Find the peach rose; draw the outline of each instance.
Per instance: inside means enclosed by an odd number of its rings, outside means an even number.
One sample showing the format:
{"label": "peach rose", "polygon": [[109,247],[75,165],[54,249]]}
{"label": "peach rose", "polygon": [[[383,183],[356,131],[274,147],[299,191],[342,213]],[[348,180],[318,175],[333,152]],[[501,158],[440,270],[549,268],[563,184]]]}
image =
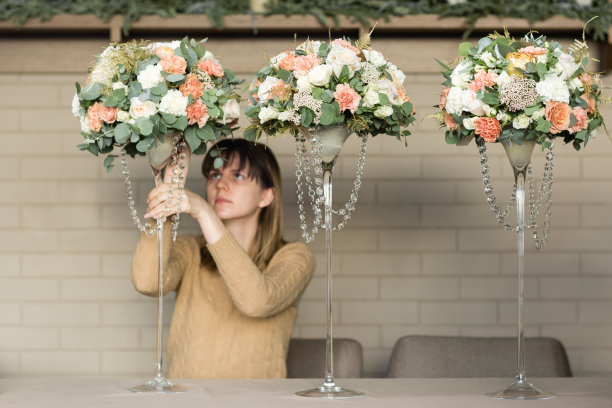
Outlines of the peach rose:
{"label": "peach rose", "polygon": [[89,125],[90,129],[96,132],[100,132],[103,122],[100,113],[101,109],[100,108],[105,106],[100,102],[96,102],[88,108],[88,113],[87,113]]}
{"label": "peach rose", "polygon": [[174,51],[171,47],[165,46],[160,46],[155,50],[155,54],[161,59],[162,59],[173,56],[174,55]]}
{"label": "peach rose", "polygon": [[570,116],[572,111],[568,104],[564,102],[551,101],[546,105],[545,114],[545,118],[553,124],[549,131],[552,134],[557,134],[563,131],[568,129],[570,121]]}
{"label": "peach rose", "polygon": [[197,74],[190,73],[188,74],[184,84],[179,87],[179,89],[183,96],[192,95],[196,99],[200,98],[203,93],[203,83],[199,81]]}
{"label": "peach rose", "polygon": [[586,93],[582,95],[581,94],[581,98],[585,100],[588,104],[589,106],[587,110],[587,111],[589,114],[594,113],[596,109],[595,100],[595,99]]}
{"label": "peach rose", "polygon": [[585,129],[587,129],[588,125],[588,114],[586,110],[581,107],[573,107],[572,112],[577,121],[573,126],[568,129],[569,133],[573,134]]}
{"label": "peach rose", "polygon": [[220,65],[219,65],[212,59],[208,60],[198,62],[198,68],[206,72],[211,76],[214,76],[220,78],[224,76],[223,70]]}
{"label": "peach rose", "polygon": [[163,71],[173,74],[183,74],[186,72],[187,64],[186,60],[182,57],[173,55],[161,59],[160,63],[159,63]]}
{"label": "peach rose", "polygon": [[282,70],[292,71],[294,70],[294,66],[295,56],[293,53],[289,53],[279,64],[279,68],[284,69]]}
{"label": "peach rose", "polygon": [[501,132],[501,126],[499,121],[495,118],[478,117],[474,121],[475,133],[483,138],[487,142],[495,142],[499,136]]}
{"label": "peach rose", "polygon": [[452,115],[447,112],[445,113],[444,122],[445,124],[447,129],[450,130],[456,130],[458,129],[458,125],[452,116]]}
{"label": "peach rose", "polygon": [[474,81],[467,86],[471,91],[477,92],[485,86],[489,87],[494,84],[498,76],[498,74],[492,71],[479,70],[474,76]]}
{"label": "peach rose", "polygon": [[321,63],[321,60],[313,54],[308,55],[296,57],[294,60],[294,75],[297,77],[301,77],[307,75],[310,70]]}
{"label": "peach rose", "polygon": [[353,89],[347,84],[338,84],[333,95],[335,100],[337,101],[340,107],[341,112],[348,110],[353,114],[357,109],[361,100],[361,98],[354,89]]}
{"label": "peach rose", "polygon": [[108,123],[113,123],[115,122],[117,118],[118,108],[114,107],[106,107],[105,105],[101,105],[99,109],[100,118],[105,122]]}
{"label": "peach rose", "polygon": [[440,93],[440,98],[439,105],[440,109],[445,109],[447,98],[451,88],[447,86],[448,87],[444,87]]}
{"label": "peach rose", "polygon": [[548,49],[540,47],[529,46],[522,48],[517,51],[520,52],[528,54],[532,56],[544,55],[548,53]]}
{"label": "peach rose", "polygon": [[199,99],[196,102],[190,105],[186,109],[187,117],[189,120],[188,124],[191,125],[197,123],[199,128],[203,127],[206,123],[209,118],[208,109],[206,105]]}
{"label": "peach rose", "polygon": [[527,63],[532,62],[537,58],[527,53],[521,52],[512,52],[507,54],[506,59],[510,62],[506,69],[509,75],[517,77],[522,77],[523,73],[518,70],[519,69],[525,70]]}

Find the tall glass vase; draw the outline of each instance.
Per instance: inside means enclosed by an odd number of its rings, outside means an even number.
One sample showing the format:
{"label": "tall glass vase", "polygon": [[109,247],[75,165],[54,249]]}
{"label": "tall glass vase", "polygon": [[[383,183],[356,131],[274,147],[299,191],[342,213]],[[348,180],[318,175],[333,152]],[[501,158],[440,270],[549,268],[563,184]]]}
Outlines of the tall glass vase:
{"label": "tall glass vase", "polygon": [[525,183],[526,173],[536,141],[523,141],[520,145],[516,143],[504,142],[503,145],[514,172],[516,187],[517,231],[518,277],[517,343],[517,374],[514,382],[507,387],[497,392],[488,393],[487,396],[499,399],[526,400],[555,398],[556,394],[550,393],[537,388],[526,379],[525,370],[524,327],[524,315],[523,311],[524,297],[524,248],[525,226]]}
{"label": "tall glass vase", "polygon": [[326,349],[325,378],[322,386],[295,393],[300,396],[333,399],[360,397],[363,393],[338,386],[335,381],[333,366],[333,320],[332,299],[333,295],[332,286],[332,195],[333,188],[332,179],[333,168],[341,149],[349,134],[345,125],[340,126],[319,126],[308,129],[311,133],[315,133],[321,141],[323,175],[324,213],[326,240],[326,273],[327,283],[326,300],[327,322]]}
{"label": "tall glass vase", "polygon": [[[157,308],[157,343],[156,350],[155,377],[143,384],[129,388],[130,391],[141,393],[175,393],[182,392],[192,389],[188,386],[173,384],[164,377],[162,373],[162,364],[163,344],[162,331],[163,307],[163,220],[158,218],[157,223],[158,261],[158,285]],[[164,182],[164,177],[175,151],[177,137],[177,133],[170,133],[163,136],[163,141],[157,140],[156,146],[147,152],[147,158],[152,170],[156,186]]]}

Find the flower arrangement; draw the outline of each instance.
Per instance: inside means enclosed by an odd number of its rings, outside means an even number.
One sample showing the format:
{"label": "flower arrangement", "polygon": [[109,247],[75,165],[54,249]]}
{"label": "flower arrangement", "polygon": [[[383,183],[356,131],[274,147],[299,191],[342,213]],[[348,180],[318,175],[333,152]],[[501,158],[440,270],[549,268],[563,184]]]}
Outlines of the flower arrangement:
{"label": "flower arrangement", "polygon": [[588,71],[589,54],[586,42],[576,40],[567,53],[559,43],[547,40],[544,36],[535,37],[532,32],[519,41],[512,39],[506,30],[505,35],[495,33],[479,40],[476,46],[466,42],[460,45],[461,60],[453,69],[442,63],[446,80],[440,96],[439,111],[434,117],[441,125],[446,127],[446,141],[450,144],[466,143],[475,136],[477,143],[504,141],[519,142],[526,140],[535,140],[544,147],[549,147],[554,139],[562,138],[565,143],[571,142],[577,151],[597,134],[597,129],[604,121],[597,108],[602,100],[601,85],[597,74]]}
{"label": "flower arrangement", "polygon": [[116,146],[121,146],[131,156],[144,155],[162,135],[174,131],[182,131],[193,154],[205,153],[206,141],[215,140],[225,135],[230,135],[240,114],[239,103],[240,97],[234,89],[240,82],[231,71],[223,69],[212,53],[204,48],[203,43],[186,37],[181,41],[166,43],[129,42],[109,45],[97,59],[84,86],[76,85],[77,89],[72,108],[74,114],[81,122],[81,133],[86,142],[77,146],[95,155],[108,154],[103,165],[110,171],[115,155],[110,154]]}
{"label": "flower arrangement", "polygon": [[244,135],[247,139],[256,140],[264,133],[269,136],[275,136],[287,131],[295,136],[300,129],[318,125],[332,125],[345,124],[350,131],[360,135],[388,134],[399,138],[410,134],[409,130],[401,130],[415,120],[413,106],[403,86],[405,74],[377,51],[370,47],[370,37],[368,33],[355,43],[345,39],[336,39],[328,43],[319,41],[306,41],[293,50],[280,53],[269,60],[263,68],[258,71],[249,91],[249,106],[245,113],[252,121],[252,125],[246,128]]}

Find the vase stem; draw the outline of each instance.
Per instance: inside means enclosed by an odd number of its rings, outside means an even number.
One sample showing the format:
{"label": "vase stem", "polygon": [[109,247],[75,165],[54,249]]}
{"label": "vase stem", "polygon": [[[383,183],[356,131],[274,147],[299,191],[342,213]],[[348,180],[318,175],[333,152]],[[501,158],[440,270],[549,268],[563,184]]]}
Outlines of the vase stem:
{"label": "vase stem", "polygon": [[327,318],[326,355],[326,366],[324,387],[335,387],[335,382],[333,368],[333,325],[332,290],[332,197],[332,176],[333,164],[323,164],[324,173],[323,176],[323,183],[325,202],[326,247],[326,266],[327,288],[326,298]]}
{"label": "vase stem", "polygon": [[161,219],[157,219],[158,261],[158,283],[157,316],[157,338],[156,361],[156,378],[163,378],[162,371],[162,330],[163,308],[163,223]]}
{"label": "vase stem", "polygon": [[524,299],[524,255],[525,219],[524,215],[525,203],[525,166],[521,169],[514,168],[516,187],[516,198],[518,231],[517,238],[518,264],[518,319],[517,366],[517,378],[521,381],[525,379],[525,362],[524,339],[524,313],[523,309]]}

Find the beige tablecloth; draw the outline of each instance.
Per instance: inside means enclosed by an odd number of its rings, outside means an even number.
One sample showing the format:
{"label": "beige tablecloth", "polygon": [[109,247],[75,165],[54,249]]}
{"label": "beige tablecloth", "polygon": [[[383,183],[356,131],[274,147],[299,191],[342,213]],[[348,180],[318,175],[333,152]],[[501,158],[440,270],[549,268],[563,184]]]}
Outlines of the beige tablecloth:
{"label": "beige tablecloth", "polygon": [[509,407],[600,408],[612,407],[612,377],[588,378],[584,377],[531,379],[534,384],[545,390],[557,393],[558,397],[551,400],[529,401],[504,401],[496,400],[483,396],[487,392],[494,391],[509,384],[511,379],[337,379],[338,385],[362,391],[367,395],[361,398],[342,400],[322,400],[295,396],[294,392],[321,385],[320,379],[246,380],[188,380],[175,382],[194,386],[191,391],[180,394],[136,394],[125,390],[131,386],[141,383],[144,379],[106,378],[63,378],[32,377],[0,379],[0,408],[93,408],[102,407],[125,408],[150,408],[165,407],[188,408],[237,407],[260,408],[317,407],[346,407],[451,408]]}

